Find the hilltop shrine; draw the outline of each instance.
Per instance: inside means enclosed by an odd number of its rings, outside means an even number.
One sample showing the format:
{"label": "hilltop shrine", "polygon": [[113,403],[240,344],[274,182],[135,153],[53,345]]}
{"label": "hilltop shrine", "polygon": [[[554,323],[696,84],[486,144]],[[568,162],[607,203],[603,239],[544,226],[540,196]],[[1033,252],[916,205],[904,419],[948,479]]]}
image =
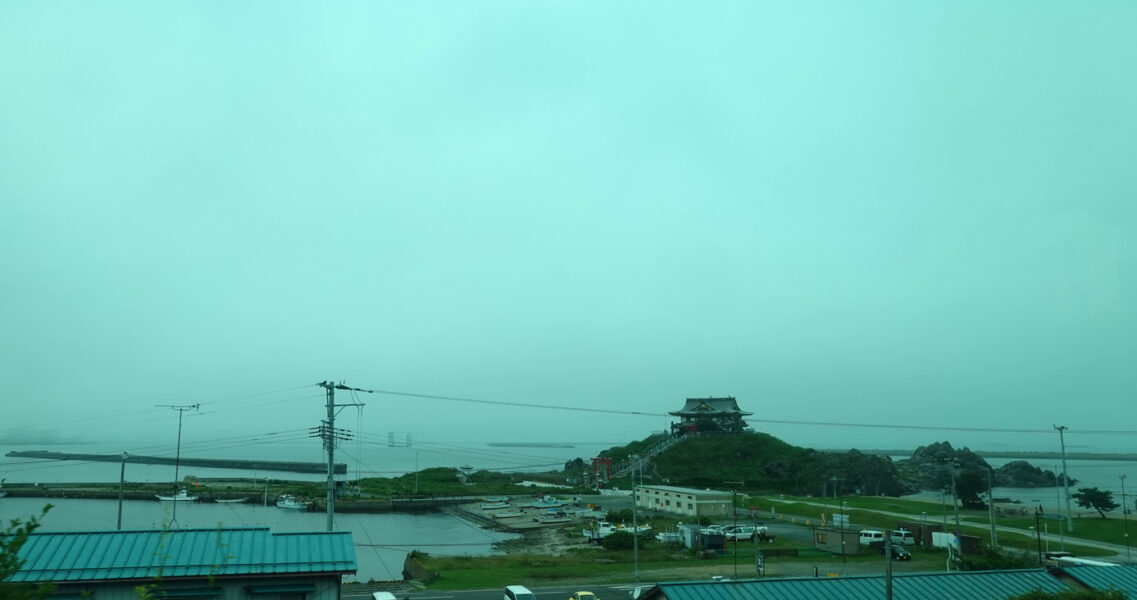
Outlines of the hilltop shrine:
{"label": "hilltop shrine", "polygon": [[668,413],[681,419],[679,423],[672,423],[672,433],[723,432],[741,432],[749,426],[742,418],[754,414],[740,409],[735,397],[709,397],[707,398],[687,398],[684,406],[679,410]]}

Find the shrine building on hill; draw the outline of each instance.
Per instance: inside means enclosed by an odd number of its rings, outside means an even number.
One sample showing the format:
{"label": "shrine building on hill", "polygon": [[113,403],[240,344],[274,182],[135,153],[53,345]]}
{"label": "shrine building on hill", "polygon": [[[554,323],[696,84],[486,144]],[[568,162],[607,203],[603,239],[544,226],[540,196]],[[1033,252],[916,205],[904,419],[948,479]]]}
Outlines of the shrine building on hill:
{"label": "shrine building on hill", "polygon": [[708,432],[742,432],[749,426],[742,418],[754,414],[740,409],[735,397],[709,397],[707,398],[687,398],[684,406],[679,410],[668,413],[681,419],[678,423],[672,423],[672,433],[685,432],[689,433]]}

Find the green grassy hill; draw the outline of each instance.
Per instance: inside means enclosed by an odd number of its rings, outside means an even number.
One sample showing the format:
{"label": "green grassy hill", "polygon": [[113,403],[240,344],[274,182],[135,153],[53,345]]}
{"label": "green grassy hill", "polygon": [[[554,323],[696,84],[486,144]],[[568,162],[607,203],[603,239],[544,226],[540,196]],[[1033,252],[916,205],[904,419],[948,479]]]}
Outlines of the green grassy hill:
{"label": "green grassy hill", "polygon": [[[690,436],[651,460],[650,475],[654,481],[681,486],[722,488],[725,482],[742,482],[741,489],[774,491],[796,494],[832,495],[835,485],[839,494],[856,493],[879,495],[900,495],[909,491],[901,482],[895,466],[890,459],[853,450],[844,453],[822,452],[794,446],[767,434],[748,432],[744,433]],[[606,450],[600,455],[619,460],[640,452],[658,442],[660,436],[653,436],[623,447]]]}

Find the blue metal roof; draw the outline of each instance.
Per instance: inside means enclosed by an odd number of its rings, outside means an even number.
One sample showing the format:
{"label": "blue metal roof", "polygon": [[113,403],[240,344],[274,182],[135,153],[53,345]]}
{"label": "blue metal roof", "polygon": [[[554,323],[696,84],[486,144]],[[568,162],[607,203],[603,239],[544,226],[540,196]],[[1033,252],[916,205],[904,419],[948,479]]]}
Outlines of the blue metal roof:
{"label": "blue metal roof", "polygon": [[58,582],[205,576],[280,574],[350,573],[356,571],[356,556],[350,532],[270,533],[267,528],[65,532],[33,533],[18,553],[26,562],[10,581],[17,582],[54,581]]}
{"label": "blue metal roof", "polygon": [[1070,566],[1062,568],[1062,572],[1088,587],[1100,590],[1115,589],[1125,592],[1129,598],[1137,598],[1137,566],[1125,565],[1112,566]]}
{"label": "blue metal roof", "polygon": [[[878,600],[884,596],[885,581],[883,576],[856,576],[854,577],[774,579],[714,582],[660,583],[656,588],[669,600],[807,600]],[[1038,589],[1051,593],[1071,589],[1042,569],[1025,570],[906,574],[893,576],[893,599],[901,600],[1004,600],[1008,597]],[[653,588],[651,598],[660,597]]]}

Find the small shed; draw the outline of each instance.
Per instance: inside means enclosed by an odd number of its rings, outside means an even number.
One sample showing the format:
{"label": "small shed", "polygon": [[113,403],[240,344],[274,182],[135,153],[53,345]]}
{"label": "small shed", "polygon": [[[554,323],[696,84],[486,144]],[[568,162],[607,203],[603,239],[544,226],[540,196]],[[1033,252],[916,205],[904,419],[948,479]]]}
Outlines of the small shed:
{"label": "small shed", "polygon": [[688,488],[660,485],[641,485],[635,487],[634,500],[638,507],[651,510],[678,514],[688,517],[724,517],[733,515],[732,493],[727,491]]}
{"label": "small shed", "polygon": [[814,546],[818,549],[835,554],[852,555],[858,554],[861,548],[859,541],[859,532],[855,530],[823,527],[818,527],[813,530]]}
{"label": "small shed", "polygon": [[1081,566],[1063,566],[1057,571],[1061,575],[1067,576],[1086,588],[1101,590],[1115,589],[1124,592],[1128,598],[1137,598],[1137,565],[1095,566],[1083,565]]}
{"label": "small shed", "polygon": [[[885,597],[885,576],[870,576],[769,579],[722,581],[659,583],[641,597],[647,600],[797,600],[813,598],[839,598],[843,600],[877,600]],[[906,574],[892,576],[893,596],[894,600],[1000,600],[1039,589],[1045,592],[1069,591],[1069,587],[1042,569],[1025,569],[1021,570]]]}
{"label": "small shed", "polygon": [[8,580],[12,583],[55,582],[54,598],[92,597],[98,600],[136,600],[135,587],[155,585],[154,595],[181,600],[339,600],[342,576],[356,571],[356,556],[350,532],[270,533],[266,528],[58,532],[32,533],[18,554],[25,564]]}

